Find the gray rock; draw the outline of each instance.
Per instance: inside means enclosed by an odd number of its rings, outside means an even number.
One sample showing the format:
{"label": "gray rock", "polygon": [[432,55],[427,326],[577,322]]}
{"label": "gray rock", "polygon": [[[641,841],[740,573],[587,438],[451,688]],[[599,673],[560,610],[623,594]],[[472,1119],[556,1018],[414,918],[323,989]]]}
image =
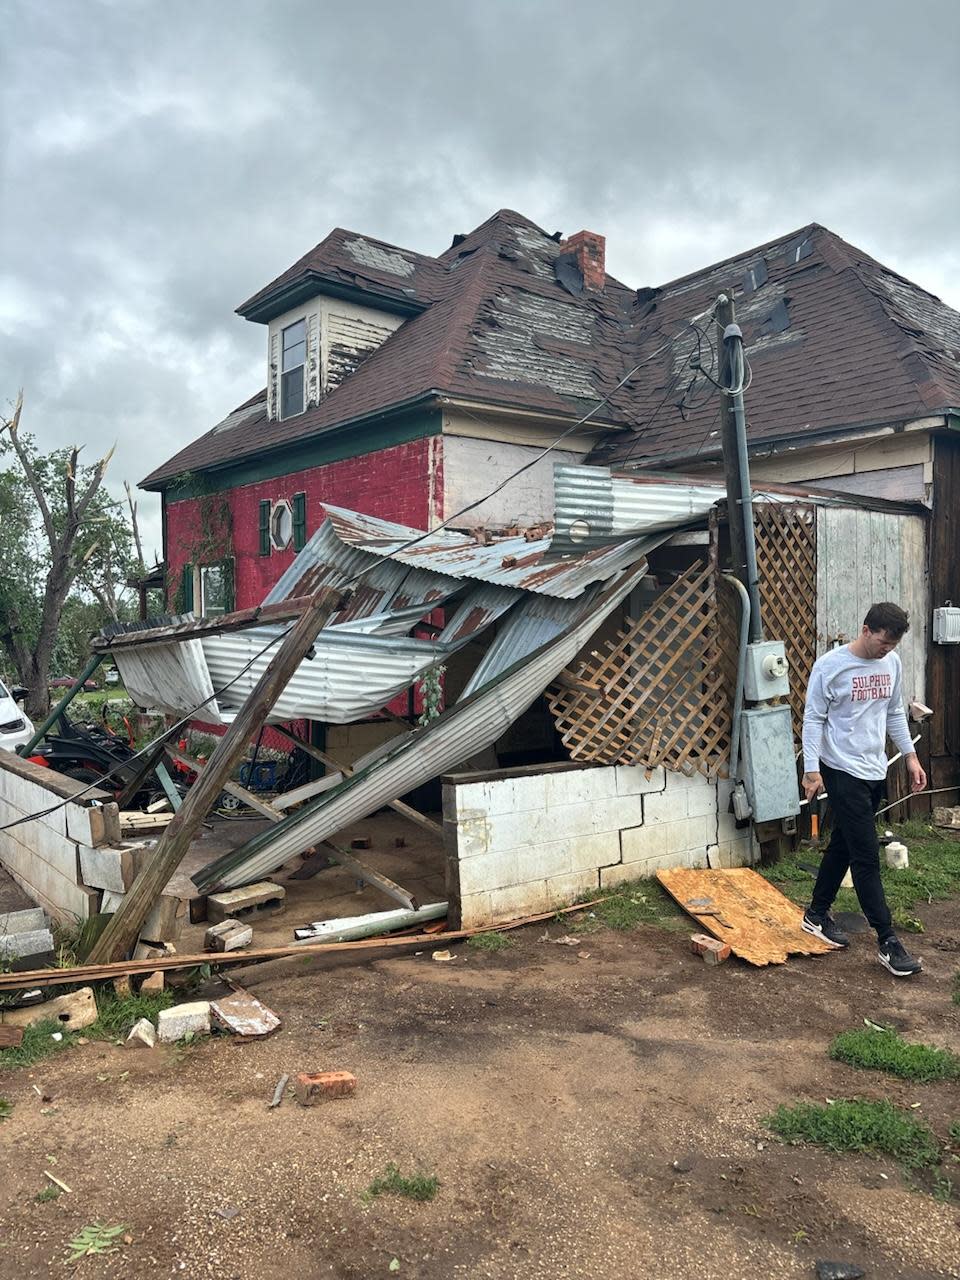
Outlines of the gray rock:
{"label": "gray rock", "polygon": [[198,1035],[210,1034],[210,1004],[206,1000],[181,1004],[159,1011],[157,1025],[159,1040],[164,1043],[171,1043],[179,1040],[189,1034]]}
{"label": "gray rock", "polygon": [[156,1032],[152,1022],[145,1017],[138,1020],[133,1026],[128,1034],[124,1043],[124,1048],[145,1048],[152,1049],[156,1042]]}
{"label": "gray rock", "polygon": [[833,1261],[817,1260],[815,1267],[817,1280],[859,1280],[866,1275],[865,1271],[855,1264]]}

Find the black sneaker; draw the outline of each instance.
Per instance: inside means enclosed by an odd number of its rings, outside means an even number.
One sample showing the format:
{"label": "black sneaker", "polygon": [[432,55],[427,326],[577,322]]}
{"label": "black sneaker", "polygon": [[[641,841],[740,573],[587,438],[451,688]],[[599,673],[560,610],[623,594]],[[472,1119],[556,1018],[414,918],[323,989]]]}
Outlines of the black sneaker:
{"label": "black sneaker", "polygon": [[899,977],[907,977],[912,976],[922,971],[922,962],[912,957],[896,937],[892,936],[879,945],[878,960],[892,975]]}
{"label": "black sneaker", "polygon": [[849,946],[849,938],[837,925],[828,912],[821,916],[808,910],[804,913],[801,926],[803,930],[836,948],[845,948]]}

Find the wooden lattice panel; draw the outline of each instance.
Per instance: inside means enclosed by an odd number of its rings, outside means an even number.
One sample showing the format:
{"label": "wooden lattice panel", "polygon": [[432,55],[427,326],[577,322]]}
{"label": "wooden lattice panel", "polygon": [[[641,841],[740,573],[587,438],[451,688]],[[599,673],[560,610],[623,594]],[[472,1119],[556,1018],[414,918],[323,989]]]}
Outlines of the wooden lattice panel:
{"label": "wooden lattice panel", "polygon": [[[627,620],[625,628],[572,671],[565,672],[546,695],[560,734],[574,760],[659,766],[691,773],[696,770],[711,778],[723,772],[729,756],[734,661],[729,641],[729,623],[721,624],[715,569],[709,561],[700,560],[690,567],[634,622]],[[723,613],[731,613],[724,586]]]}
{"label": "wooden lattice panel", "polygon": [[754,506],[757,562],[763,624],[765,638],[784,641],[790,672],[790,701],[795,737],[800,738],[806,689],[816,652],[817,578],[815,513],[810,506],[765,503]]}

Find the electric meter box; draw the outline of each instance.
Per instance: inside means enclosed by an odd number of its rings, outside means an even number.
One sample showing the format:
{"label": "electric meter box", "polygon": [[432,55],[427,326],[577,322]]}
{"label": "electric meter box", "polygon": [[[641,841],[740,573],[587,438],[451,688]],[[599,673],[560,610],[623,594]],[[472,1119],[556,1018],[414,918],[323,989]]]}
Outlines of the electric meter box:
{"label": "electric meter box", "polygon": [[960,644],[960,607],[948,606],[933,609],[933,642],[939,644]]}
{"label": "electric meter box", "polygon": [[784,643],[780,641],[762,641],[748,645],[746,652],[744,695],[748,701],[762,701],[789,695],[789,672]]}
{"label": "electric meter box", "polygon": [[754,822],[764,822],[799,815],[800,804],[793,736],[791,708],[787,703],[750,708],[743,711],[741,717],[741,771]]}

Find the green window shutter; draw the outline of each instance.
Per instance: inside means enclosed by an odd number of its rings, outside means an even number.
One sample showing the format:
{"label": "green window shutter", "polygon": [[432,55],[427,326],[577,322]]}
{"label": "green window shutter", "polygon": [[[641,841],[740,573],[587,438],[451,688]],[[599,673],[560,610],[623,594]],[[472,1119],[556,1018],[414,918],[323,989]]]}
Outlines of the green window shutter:
{"label": "green window shutter", "polygon": [[221,563],[221,568],[223,584],[224,611],[228,613],[235,611],[235,575],[233,558],[226,558]]}
{"label": "green window shutter", "polygon": [[259,555],[264,556],[270,555],[271,551],[270,522],[272,505],[270,500],[260,500],[259,505]]}
{"label": "green window shutter", "polygon": [[194,575],[192,562],[183,566],[181,573],[178,604],[178,610],[182,613],[192,612],[194,608]]}
{"label": "green window shutter", "polygon": [[293,532],[293,546],[295,551],[300,551],[304,546],[307,540],[306,517],[306,493],[298,493],[293,495],[292,502]]}

